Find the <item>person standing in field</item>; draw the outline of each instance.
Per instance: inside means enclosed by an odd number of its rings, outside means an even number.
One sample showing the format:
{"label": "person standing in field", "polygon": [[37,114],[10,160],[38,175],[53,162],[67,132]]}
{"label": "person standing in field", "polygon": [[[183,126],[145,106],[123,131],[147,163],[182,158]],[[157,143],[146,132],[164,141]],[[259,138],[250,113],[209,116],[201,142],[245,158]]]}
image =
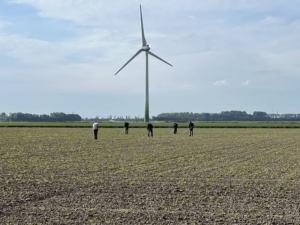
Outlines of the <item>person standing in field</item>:
{"label": "person standing in field", "polygon": [[177,132],[178,125],[175,121],[173,124],[174,132],[175,135]]}
{"label": "person standing in field", "polygon": [[129,123],[128,122],[124,122],[125,134],[126,136],[128,133],[129,127]]}
{"label": "person standing in field", "polygon": [[94,139],[97,140],[98,132],[99,125],[96,120],[93,124],[92,128],[94,133]]}
{"label": "person standing in field", "polygon": [[153,136],[153,125],[150,123],[147,124],[148,137],[150,137],[150,133],[152,138]]}
{"label": "person standing in field", "polygon": [[189,132],[190,132],[189,136],[193,136],[194,122],[193,124],[191,120],[189,123]]}

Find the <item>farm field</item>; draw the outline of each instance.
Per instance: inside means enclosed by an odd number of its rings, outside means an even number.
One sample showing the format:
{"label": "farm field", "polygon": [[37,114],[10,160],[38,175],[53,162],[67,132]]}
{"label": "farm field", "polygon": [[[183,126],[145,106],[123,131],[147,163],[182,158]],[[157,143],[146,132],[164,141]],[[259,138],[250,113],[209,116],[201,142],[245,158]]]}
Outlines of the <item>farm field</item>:
{"label": "farm field", "polygon": [[195,129],[193,138],[188,136],[188,129],[180,128],[175,136],[169,128],[154,128],[154,137],[148,139],[145,128],[130,129],[127,136],[121,128],[107,128],[99,130],[99,140],[93,140],[92,128],[0,128],[0,224],[300,224],[300,129],[245,129],[233,128]]}

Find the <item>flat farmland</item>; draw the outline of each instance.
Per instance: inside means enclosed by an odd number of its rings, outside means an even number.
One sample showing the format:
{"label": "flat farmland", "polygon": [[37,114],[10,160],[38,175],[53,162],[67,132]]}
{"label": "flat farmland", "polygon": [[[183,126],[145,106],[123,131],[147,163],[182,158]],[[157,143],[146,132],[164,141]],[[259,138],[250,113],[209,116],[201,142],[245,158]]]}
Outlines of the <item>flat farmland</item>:
{"label": "flat farmland", "polygon": [[95,142],[91,129],[81,128],[0,128],[0,224],[300,224],[300,129],[247,129],[231,128],[195,129],[193,138],[188,136],[188,129],[180,128],[175,136],[170,128],[154,128],[154,137],[148,139],[145,128],[129,129],[129,135],[125,135],[122,128],[107,128],[99,130],[99,139]]}

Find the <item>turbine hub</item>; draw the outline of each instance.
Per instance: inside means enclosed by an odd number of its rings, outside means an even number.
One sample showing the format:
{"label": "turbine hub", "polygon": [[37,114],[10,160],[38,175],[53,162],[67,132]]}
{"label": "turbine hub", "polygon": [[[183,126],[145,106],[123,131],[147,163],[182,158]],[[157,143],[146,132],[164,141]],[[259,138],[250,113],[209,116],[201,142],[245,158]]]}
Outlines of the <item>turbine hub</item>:
{"label": "turbine hub", "polygon": [[150,49],[149,45],[145,45],[147,46],[142,46],[141,50],[145,51],[149,51]]}

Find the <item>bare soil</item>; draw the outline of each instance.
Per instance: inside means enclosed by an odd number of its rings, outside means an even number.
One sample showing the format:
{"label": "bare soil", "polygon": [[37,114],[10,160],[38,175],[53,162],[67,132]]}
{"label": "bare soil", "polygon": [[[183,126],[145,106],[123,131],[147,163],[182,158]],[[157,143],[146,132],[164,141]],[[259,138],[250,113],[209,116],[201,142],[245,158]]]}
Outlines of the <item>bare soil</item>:
{"label": "bare soil", "polygon": [[91,129],[37,128],[0,128],[0,224],[300,224],[300,198],[299,179],[300,143],[299,139],[300,129],[196,129],[193,137],[188,137],[188,129],[179,129],[178,134],[173,135],[171,129],[154,129],[154,138],[148,138],[145,129],[129,129],[129,135],[124,135],[123,129],[100,129],[98,141],[93,140]]}

